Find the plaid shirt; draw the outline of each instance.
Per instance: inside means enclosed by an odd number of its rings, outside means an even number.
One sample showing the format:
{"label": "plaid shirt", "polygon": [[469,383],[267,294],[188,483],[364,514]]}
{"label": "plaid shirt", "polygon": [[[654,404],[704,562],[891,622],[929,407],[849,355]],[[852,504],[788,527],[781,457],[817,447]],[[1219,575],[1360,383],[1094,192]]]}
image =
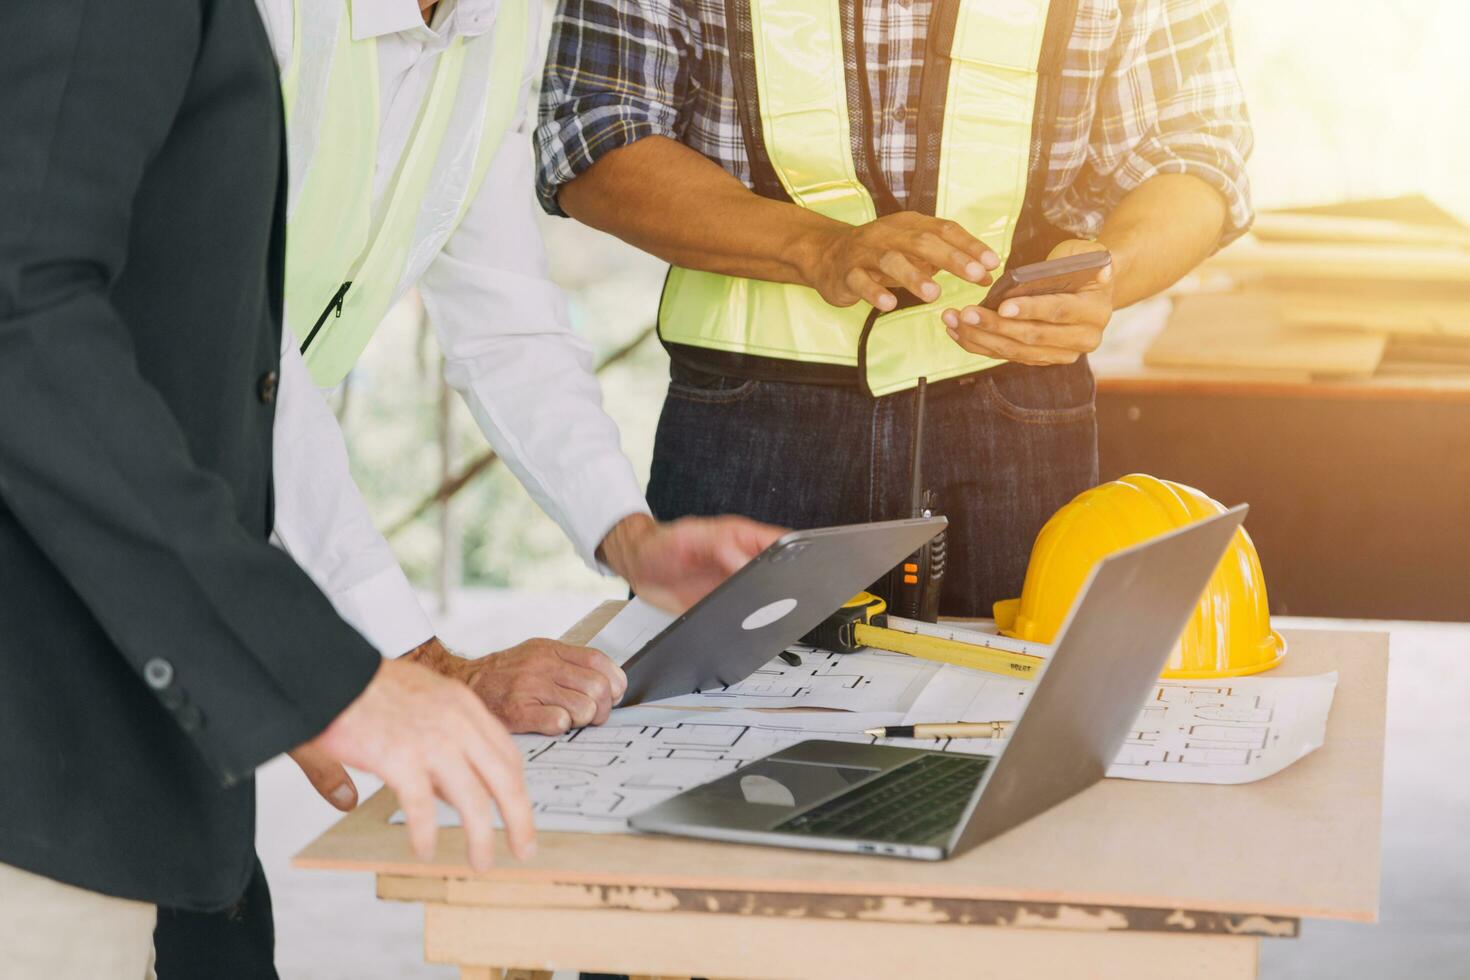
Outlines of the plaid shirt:
{"label": "plaid shirt", "polygon": [[[1222,244],[1241,234],[1253,219],[1245,161],[1253,143],[1249,121],[1233,59],[1227,0],[1080,0],[1063,70],[1042,208],[1049,222],[1078,237],[1095,238],[1108,214],[1128,192],[1156,173],[1191,173],[1221,192],[1230,210]],[[750,186],[750,173],[734,93],[721,0],[560,0],[541,91],[540,121],[535,134],[538,197],[548,213],[560,214],[556,192],[607,152],[655,133],[680,141],[712,159]],[[915,163],[918,93],[931,0],[862,0],[873,122],[880,166],[898,201],[904,202]]]}

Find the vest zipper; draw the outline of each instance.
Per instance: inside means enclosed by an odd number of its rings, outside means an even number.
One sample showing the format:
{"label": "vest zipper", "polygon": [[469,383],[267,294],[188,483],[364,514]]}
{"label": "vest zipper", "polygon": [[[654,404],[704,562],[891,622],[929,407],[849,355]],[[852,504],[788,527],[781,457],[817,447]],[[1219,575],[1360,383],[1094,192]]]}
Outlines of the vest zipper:
{"label": "vest zipper", "polygon": [[308,348],[312,343],[324,325],[329,315],[334,315],[337,319],[341,316],[346,293],[352,284],[350,280],[341,284],[334,295],[320,315],[300,347],[300,353],[304,356]]}

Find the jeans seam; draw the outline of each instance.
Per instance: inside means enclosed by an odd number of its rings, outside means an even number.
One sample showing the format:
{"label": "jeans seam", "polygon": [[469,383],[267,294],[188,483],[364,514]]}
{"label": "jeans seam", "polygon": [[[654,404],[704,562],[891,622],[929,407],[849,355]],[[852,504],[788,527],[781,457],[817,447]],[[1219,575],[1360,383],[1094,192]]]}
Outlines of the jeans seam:
{"label": "jeans seam", "polygon": [[1082,421],[1095,416],[1096,409],[1095,397],[1084,404],[1065,408],[1053,408],[1031,409],[1016,405],[1004,397],[997,388],[994,379],[990,377],[987,381],[985,392],[987,401],[998,413],[1012,420],[1026,424],[1053,424]]}
{"label": "jeans seam", "polygon": [[870,456],[868,470],[869,483],[868,504],[868,520],[873,522],[877,508],[877,477],[878,417],[881,403],[875,400],[870,411]]}
{"label": "jeans seam", "polygon": [[681,385],[676,382],[671,382],[668,388],[668,397],[704,404],[736,404],[745,400],[753,394],[760,382],[750,378],[735,388],[723,389],[710,389],[708,394],[700,392],[702,390]]}

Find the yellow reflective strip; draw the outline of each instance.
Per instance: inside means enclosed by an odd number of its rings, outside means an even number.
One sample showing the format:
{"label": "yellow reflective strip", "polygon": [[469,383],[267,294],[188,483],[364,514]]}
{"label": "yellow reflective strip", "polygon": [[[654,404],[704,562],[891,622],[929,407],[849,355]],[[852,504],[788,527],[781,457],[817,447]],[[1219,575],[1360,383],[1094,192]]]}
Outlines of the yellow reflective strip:
{"label": "yellow reflective strip", "polygon": [[936,214],[956,220],[992,247],[1003,259],[1008,257],[1026,190],[1039,59],[1049,6],[1048,0],[964,0],[953,37],[940,158]]}
{"label": "yellow reflective strip", "polygon": [[[1049,6],[1048,0],[962,0],[952,45],[938,176],[936,214],[955,220],[1007,260],[1026,195],[1039,61]],[[920,376],[935,381],[964,376],[1005,362],[964,351],[948,337],[940,317],[943,310],[979,303],[989,291],[942,272],[934,276],[942,291],[940,301],[880,316],[869,336],[866,353],[866,382],[875,397],[912,388]]]}
{"label": "yellow reflective strip", "polygon": [[[325,326],[303,356],[315,382],[321,387],[335,386],[346,376],[378,326],[397,289],[401,272],[413,243],[412,234],[436,158],[446,134],[464,62],[463,38],[457,38],[441,55],[410,146],[401,164],[382,218],[363,259],[344,277],[353,283],[344,300],[340,318]],[[352,189],[365,200],[352,206],[365,206],[371,195],[371,182]],[[373,89],[376,93],[376,59],[374,55]]]}
{"label": "yellow reflective strip", "polygon": [[[1046,0],[962,0],[954,37],[938,178],[937,213],[957,220],[1007,258],[1025,196],[1036,89],[1036,72],[1049,4]],[[834,0],[769,0],[765,8],[752,0],[764,138],[777,173],[793,200],[826,214],[845,206],[854,186],[867,208],[854,221],[872,220],[872,203],[853,171],[841,63],[840,26]],[[825,364],[857,364],[858,338],[869,307],[833,308],[810,289],[673,269],[660,308],[660,336],[673,343]],[[865,348],[866,382],[873,395],[887,395],[913,387],[918,377],[939,381],[975,373],[1005,362],[968,353],[949,339],[939,315],[944,308],[979,303],[988,290],[940,272],[941,301],[884,315],[876,323]]]}
{"label": "yellow reflective strip", "polygon": [[750,0],[750,12],[762,127],[767,152],[780,182],[795,203],[833,219],[856,225],[873,220],[877,214],[871,197],[856,176],[852,156],[839,5],[831,0]]}
{"label": "yellow reflective strip", "polygon": [[286,320],[300,342],[344,280],[344,274],[368,245],[371,224],[370,197],[377,152],[379,113],[376,42],[352,42],[345,15],[347,3],[309,3],[299,0],[295,7],[300,22],[293,46],[293,75],[299,79],[287,107],[290,130],[290,204],[288,219],[285,302]]}
{"label": "yellow reflective strip", "polygon": [[671,343],[813,363],[856,367],[858,342],[869,308],[861,304],[845,308],[830,307],[815,291],[804,287],[733,277],[676,267],[671,269],[660,303],[658,321],[661,340]]}

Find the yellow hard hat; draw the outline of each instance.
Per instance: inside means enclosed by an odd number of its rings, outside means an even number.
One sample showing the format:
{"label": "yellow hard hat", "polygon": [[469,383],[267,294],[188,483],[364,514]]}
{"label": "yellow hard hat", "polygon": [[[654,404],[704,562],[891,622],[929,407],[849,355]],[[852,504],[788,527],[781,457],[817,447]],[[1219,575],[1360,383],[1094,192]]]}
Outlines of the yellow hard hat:
{"label": "yellow hard hat", "polygon": [[[1087,490],[1062,507],[1040,530],[1030,557],[1021,597],[995,603],[994,616],[1003,634],[1041,643],[1052,643],[1093,565],[1106,556],[1225,510],[1224,506],[1195,488],[1137,473]],[[1239,676],[1268,670],[1281,662],[1287,648],[1284,639],[1271,628],[1263,573],[1254,544],[1242,526],[1217,567],[1162,675],[1167,678],[1197,679]]]}

